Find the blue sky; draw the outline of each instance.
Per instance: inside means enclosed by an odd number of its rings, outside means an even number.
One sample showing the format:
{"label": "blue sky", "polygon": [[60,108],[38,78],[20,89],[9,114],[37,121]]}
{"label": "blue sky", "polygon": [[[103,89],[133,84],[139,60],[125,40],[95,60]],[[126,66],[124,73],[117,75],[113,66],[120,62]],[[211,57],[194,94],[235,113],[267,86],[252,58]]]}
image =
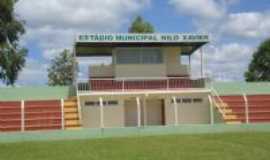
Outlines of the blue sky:
{"label": "blue sky", "polygon": [[[75,34],[81,32],[126,32],[129,25],[135,16],[140,15],[148,21],[153,24],[157,32],[180,32],[208,33],[211,37],[211,43],[204,47],[205,61],[205,71],[207,75],[212,77],[216,80],[223,81],[242,81],[244,73],[251,58],[252,54],[260,42],[270,36],[270,4],[269,0],[177,0],[106,0],[102,1],[98,0],[48,0],[44,1],[30,0],[20,0],[16,6],[16,12],[18,16],[26,21],[26,29],[27,33],[22,37],[21,44],[29,50],[26,66],[20,75],[17,85],[39,85],[47,83],[47,68],[51,58],[56,55],[65,48],[71,48]],[[193,74],[196,75],[199,67],[199,56],[195,53],[192,57],[192,66]],[[85,75],[87,71],[86,67],[89,63],[93,63],[93,59],[82,62],[82,68],[81,74]]]}

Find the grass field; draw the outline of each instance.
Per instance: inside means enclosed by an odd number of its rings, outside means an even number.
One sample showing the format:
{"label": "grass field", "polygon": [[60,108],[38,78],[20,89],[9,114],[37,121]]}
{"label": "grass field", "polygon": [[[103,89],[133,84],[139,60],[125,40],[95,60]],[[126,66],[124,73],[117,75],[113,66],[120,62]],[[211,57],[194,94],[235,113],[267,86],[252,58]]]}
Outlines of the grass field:
{"label": "grass field", "polygon": [[60,160],[117,160],[121,159],[152,160],[171,159],[194,160],[252,160],[269,160],[270,156],[270,133],[221,133],[219,134],[207,134],[185,135],[170,135],[158,136],[140,137],[118,138],[107,138],[103,139],[81,140],[53,141],[31,142],[7,143],[0,143],[0,160],[51,160],[55,159]]}

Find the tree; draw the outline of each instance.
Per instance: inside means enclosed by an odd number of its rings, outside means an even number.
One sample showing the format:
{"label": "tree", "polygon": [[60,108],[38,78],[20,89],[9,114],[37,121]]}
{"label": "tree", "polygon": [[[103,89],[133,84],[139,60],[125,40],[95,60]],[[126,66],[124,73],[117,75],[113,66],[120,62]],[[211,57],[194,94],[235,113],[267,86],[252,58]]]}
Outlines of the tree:
{"label": "tree", "polygon": [[246,81],[270,81],[270,39],[267,39],[267,40],[260,44],[259,48],[255,52],[253,55],[253,57],[251,63],[250,62],[248,70],[245,74]]}
{"label": "tree", "polygon": [[63,51],[57,56],[55,58],[51,60],[51,64],[49,68],[48,69],[48,77],[49,79],[48,84],[52,86],[59,85],[61,86],[66,85],[71,85],[73,82],[74,78],[74,74],[77,69],[77,65],[75,60],[70,51],[66,49]]}
{"label": "tree", "polygon": [[14,11],[14,6],[17,1],[18,0],[1,0],[0,3],[0,80],[1,80],[8,85],[14,85],[14,84],[18,77],[19,72],[21,71],[25,64],[25,58],[27,54],[27,50],[25,48],[21,48],[18,43],[19,41],[20,36],[25,33],[24,27],[23,26],[24,22],[18,19],[15,14]]}
{"label": "tree", "polygon": [[130,32],[128,33],[154,33],[154,27],[148,22],[143,20],[143,18],[139,16],[138,15],[132,23],[128,31]]}

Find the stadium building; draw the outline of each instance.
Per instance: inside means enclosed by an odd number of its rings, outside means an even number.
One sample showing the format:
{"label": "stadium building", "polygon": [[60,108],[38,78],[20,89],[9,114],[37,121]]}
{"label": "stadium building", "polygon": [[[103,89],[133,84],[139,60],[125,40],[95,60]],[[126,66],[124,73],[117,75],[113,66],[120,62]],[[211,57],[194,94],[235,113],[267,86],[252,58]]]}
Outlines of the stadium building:
{"label": "stadium building", "polygon": [[[270,83],[256,83],[234,82],[227,83],[215,82],[204,76],[203,51],[202,47],[210,41],[208,35],[200,34],[180,34],[86,34],[78,35],[75,40],[73,54],[76,59],[96,57],[107,57],[111,58],[111,64],[90,65],[88,74],[86,79],[77,78],[78,73],[74,73],[74,86],[58,87],[36,87],[2,88],[0,92],[0,131],[19,131],[51,129],[109,128],[160,126],[178,126],[184,124],[214,124],[218,123],[233,124],[270,122]],[[200,60],[200,76],[193,77],[191,72],[191,59],[193,54],[199,54]]]}

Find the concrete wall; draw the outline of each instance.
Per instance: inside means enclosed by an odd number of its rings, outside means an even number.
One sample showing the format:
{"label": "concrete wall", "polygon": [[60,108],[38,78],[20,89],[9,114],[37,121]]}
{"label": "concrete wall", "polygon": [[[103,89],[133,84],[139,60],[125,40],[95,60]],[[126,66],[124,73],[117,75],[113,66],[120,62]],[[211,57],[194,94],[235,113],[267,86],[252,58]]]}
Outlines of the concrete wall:
{"label": "concrete wall", "polygon": [[[82,117],[82,126],[86,128],[100,128],[100,107],[98,106],[85,106],[85,102],[88,101],[98,101],[98,99],[94,100],[88,97],[82,97],[79,99],[81,99]],[[119,105],[106,106],[105,104],[104,109],[104,126],[107,127],[123,127],[124,125],[124,105],[122,100],[118,100],[118,104]],[[104,99],[104,101],[111,100],[116,100],[118,99]]]}
{"label": "concrete wall", "polygon": [[165,64],[118,64],[113,68],[115,69],[114,71],[115,77],[166,77],[166,68]]}
{"label": "concrete wall", "polygon": [[[115,64],[114,67],[114,73],[115,77],[165,77],[168,75],[187,75],[188,73],[187,74],[188,71],[186,66],[182,67],[180,63],[180,56],[181,48],[179,47],[163,47],[165,48],[161,48],[161,50],[163,57],[163,63],[161,64]],[[116,53],[114,51],[113,55],[114,57]],[[113,58],[113,62],[115,63],[115,58]]]}
{"label": "concrete wall", "polygon": [[113,64],[112,66],[108,65],[97,65],[91,66],[90,73],[91,77],[113,77],[111,76],[118,77],[165,77],[168,75],[176,76],[179,75],[189,75],[190,70],[188,66],[180,64],[180,58],[181,48],[179,47],[162,47],[161,50],[163,57],[163,63],[161,64],[115,64],[115,55],[117,51],[117,49],[113,49],[113,56],[112,58]]}
{"label": "concrete wall", "polygon": [[[188,98],[192,99],[192,103],[177,103],[178,111],[178,124],[210,124],[210,110],[208,98],[206,93],[193,93],[191,94],[186,94],[181,96],[177,96],[177,98]],[[171,101],[170,95],[168,98],[162,98],[158,97],[154,98],[151,97],[145,100],[141,99],[141,125],[162,125],[164,119],[165,125],[172,125],[175,123],[174,118],[174,105]],[[137,106],[135,98],[131,98],[125,99],[124,97],[118,98],[109,99],[112,100],[118,100],[118,105],[114,106],[104,106],[104,127],[118,127],[133,126],[137,126]],[[88,128],[100,128],[100,106],[84,106],[85,101],[98,101],[98,99],[94,100],[89,97],[81,97],[82,113],[82,123],[83,127]],[[195,103],[193,100],[195,98],[200,98],[204,101]],[[109,100],[105,98],[104,101]],[[164,108],[161,107],[164,106]]]}
{"label": "concrete wall", "polygon": [[[189,103],[179,103],[177,104],[178,110],[178,123],[181,124],[209,124],[210,122],[210,110],[209,103],[208,99],[207,94],[189,94],[191,95],[178,96],[176,97],[183,98],[202,98],[204,102],[200,103],[193,103],[195,102]],[[174,104],[172,103],[170,98],[167,98],[165,101],[165,113],[166,125],[171,125],[175,123],[174,116]]]}

